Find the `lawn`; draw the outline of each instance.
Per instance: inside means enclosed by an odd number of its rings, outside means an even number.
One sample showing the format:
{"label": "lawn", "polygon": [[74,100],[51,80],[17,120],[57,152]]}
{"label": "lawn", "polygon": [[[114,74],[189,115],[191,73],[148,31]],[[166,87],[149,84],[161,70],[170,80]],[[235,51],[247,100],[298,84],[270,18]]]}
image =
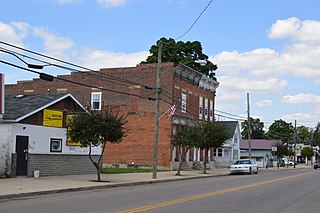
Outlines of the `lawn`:
{"label": "lawn", "polygon": [[[113,174],[130,173],[138,173],[151,172],[154,170],[151,168],[103,168],[102,173],[105,174]],[[158,172],[167,171],[169,170],[158,170]]]}

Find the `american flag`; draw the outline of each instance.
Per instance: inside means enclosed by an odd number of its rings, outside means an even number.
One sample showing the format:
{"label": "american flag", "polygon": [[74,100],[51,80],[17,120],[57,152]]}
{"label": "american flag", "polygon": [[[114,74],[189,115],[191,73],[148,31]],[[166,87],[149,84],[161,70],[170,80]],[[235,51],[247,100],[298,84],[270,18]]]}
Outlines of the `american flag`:
{"label": "american flag", "polygon": [[175,104],[171,106],[169,112],[167,116],[167,120],[168,119],[173,116],[176,110],[178,103],[179,105],[180,100],[180,98]]}

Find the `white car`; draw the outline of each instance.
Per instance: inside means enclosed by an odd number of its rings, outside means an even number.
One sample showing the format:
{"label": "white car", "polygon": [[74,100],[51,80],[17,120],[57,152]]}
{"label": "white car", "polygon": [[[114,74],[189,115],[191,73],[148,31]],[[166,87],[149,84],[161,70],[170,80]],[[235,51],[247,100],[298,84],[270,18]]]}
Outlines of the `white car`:
{"label": "white car", "polygon": [[248,159],[240,159],[242,160],[238,160],[232,165],[231,165],[229,169],[230,173],[231,174],[242,173],[251,174],[253,173],[258,174],[258,167],[256,163],[252,160]]}

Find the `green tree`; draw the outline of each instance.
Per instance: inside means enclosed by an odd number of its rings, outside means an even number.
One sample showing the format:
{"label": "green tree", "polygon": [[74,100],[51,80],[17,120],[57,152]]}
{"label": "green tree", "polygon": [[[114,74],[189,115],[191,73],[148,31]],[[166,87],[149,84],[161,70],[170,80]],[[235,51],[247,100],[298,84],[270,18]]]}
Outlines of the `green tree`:
{"label": "green tree", "polygon": [[[119,143],[126,134],[126,130],[125,126],[127,122],[124,116],[121,115],[110,108],[100,111],[91,111],[88,113],[79,113],[71,120],[68,123],[69,130],[68,131],[68,135],[72,141],[79,141],[82,147],[89,147],[89,158],[95,167],[97,171],[97,180],[101,181],[100,175],[101,173],[101,161],[105,148],[105,143]],[[101,146],[102,150],[100,155],[97,160],[93,159],[92,155],[92,148],[97,146]]]}
{"label": "green tree", "polygon": [[205,153],[205,156],[203,162],[204,166],[204,170],[203,173],[206,174],[206,165],[208,161],[208,152],[210,148],[216,148],[221,147],[224,143],[229,137],[227,129],[222,123],[216,122],[211,123],[209,122],[203,122],[200,129],[199,141],[198,145],[199,147],[204,149]]}
{"label": "green tree", "polygon": [[320,123],[318,123],[314,130],[311,132],[312,136],[312,138],[311,142],[312,146],[320,146]]}
{"label": "green tree", "polygon": [[[208,56],[203,53],[201,43],[198,41],[189,42],[191,41],[184,42],[180,41],[176,42],[174,39],[170,38],[168,39],[163,37],[157,41],[155,45],[152,45],[149,51],[151,55],[147,57],[146,61],[142,61],[141,63],[158,63],[158,45],[160,40],[163,44],[162,57],[161,56],[162,62],[172,62],[185,64],[194,69],[210,77],[214,77],[214,71],[219,67],[208,60]],[[200,64],[193,62],[196,60],[207,60],[207,64],[205,66],[201,66]]]}
{"label": "green tree", "polygon": [[200,132],[200,130],[199,126],[195,126],[185,126],[173,136],[172,143],[179,151],[180,158],[179,159],[179,166],[176,175],[181,175],[181,170],[182,164],[186,157],[186,154],[190,148],[195,147],[197,147],[198,140]]}
{"label": "green tree", "polygon": [[[250,118],[251,133],[250,135],[252,139],[263,139],[264,137],[265,131],[263,130],[264,126],[264,123],[259,120],[261,119],[257,118],[255,119],[251,117]],[[244,139],[248,139],[248,122],[247,120],[241,123],[242,130],[241,135],[241,137]]]}
{"label": "green tree", "polygon": [[298,142],[310,145],[311,143],[311,132],[309,128],[304,126],[300,126],[298,127],[297,128],[297,132]]}
{"label": "green tree", "polygon": [[271,124],[267,133],[266,132],[266,137],[269,139],[279,139],[284,143],[288,143],[292,142],[293,138],[294,128],[292,124],[293,123],[288,123],[280,119],[281,120],[275,120],[273,124]]}
{"label": "green tree", "polygon": [[288,146],[286,145],[280,144],[278,144],[276,145],[277,149],[276,154],[278,162],[277,161],[277,166],[279,167],[281,159],[285,156],[288,156],[289,155]]}
{"label": "green tree", "polygon": [[301,155],[303,158],[307,158],[307,166],[308,164],[308,159],[309,161],[314,154],[313,149],[314,148],[308,147],[304,147],[301,151]]}

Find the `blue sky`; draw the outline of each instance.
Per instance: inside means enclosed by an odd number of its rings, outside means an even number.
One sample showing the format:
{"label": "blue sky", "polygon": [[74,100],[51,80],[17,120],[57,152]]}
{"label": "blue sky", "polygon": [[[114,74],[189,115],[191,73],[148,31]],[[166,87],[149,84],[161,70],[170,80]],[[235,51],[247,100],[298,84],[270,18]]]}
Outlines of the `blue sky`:
{"label": "blue sky", "polygon": [[[201,41],[204,53],[219,67],[216,74],[220,83],[216,98],[216,109],[236,115],[246,116],[246,93],[250,92],[250,109],[252,117],[258,117],[268,126],[279,118],[292,123],[297,120],[298,124],[313,128],[320,120],[320,12],[320,0],[214,0],[192,29],[179,40],[186,41]],[[11,0],[2,2],[0,10],[0,40],[94,69],[110,67],[134,66],[147,58],[149,49],[160,37],[178,38],[188,29],[209,2],[209,0],[28,0],[23,1]],[[4,65],[0,65],[0,72],[5,73],[6,83],[14,83],[19,80],[35,79],[37,75],[12,68]],[[49,74],[67,74],[66,70],[46,69]],[[14,61],[11,57],[0,53],[0,59]]]}

